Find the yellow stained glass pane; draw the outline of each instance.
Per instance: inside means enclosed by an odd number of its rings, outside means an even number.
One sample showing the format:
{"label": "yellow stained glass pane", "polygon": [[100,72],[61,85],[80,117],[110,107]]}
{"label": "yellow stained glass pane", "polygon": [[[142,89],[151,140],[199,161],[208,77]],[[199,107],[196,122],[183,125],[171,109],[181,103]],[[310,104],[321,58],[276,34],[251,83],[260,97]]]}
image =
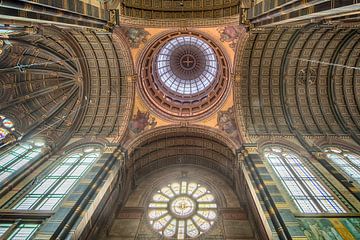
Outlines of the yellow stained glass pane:
{"label": "yellow stained glass pane", "polygon": [[192,195],[194,191],[195,191],[198,186],[198,184],[194,183],[190,183],[189,185],[188,183],[188,188],[187,193],[190,195]]}
{"label": "yellow stained glass pane", "polygon": [[169,187],[165,187],[161,189],[161,192],[166,196],[170,198],[174,197],[174,193],[172,191]]}

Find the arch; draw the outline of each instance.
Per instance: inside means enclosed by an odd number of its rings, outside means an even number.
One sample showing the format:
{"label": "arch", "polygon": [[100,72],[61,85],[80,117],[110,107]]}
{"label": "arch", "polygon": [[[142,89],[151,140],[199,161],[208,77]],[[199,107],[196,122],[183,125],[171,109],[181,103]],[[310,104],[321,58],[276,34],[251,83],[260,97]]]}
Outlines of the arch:
{"label": "arch", "polygon": [[[305,141],[303,136],[325,135],[348,136],[358,143],[359,122],[355,120],[360,117],[360,112],[357,105],[358,97],[356,93],[357,84],[355,80],[359,72],[351,68],[356,67],[358,57],[355,53],[360,47],[359,41],[360,35],[350,27],[332,28],[320,28],[315,25],[309,25],[305,28],[291,28],[285,27],[273,29],[254,29],[246,42],[241,58],[236,60],[236,76],[234,93],[238,95],[234,100],[237,109],[242,109],[237,114],[237,118],[243,118],[247,133],[252,136],[291,135],[297,137],[301,141]],[[306,81],[302,77],[307,76]]]}
{"label": "arch", "polygon": [[183,127],[176,125],[171,125],[150,130],[123,146],[128,152],[128,160],[126,164],[127,169],[130,169],[133,174],[134,179],[169,165],[175,166],[182,165],[195,165],[214,170],[226,177],[231,182],[234,180],[236,156],[235,154],[236,144],[217,130],[198,126]]}
{"label": "arch", "polygon": [[231,23],[239,23],[240,5],[240,0],[217,1],[197,0],[174,1],[164,0],[140,4],[136,1],[132,0],[126,0],[121,2],[120,9],[121,9],[120,14],[122,23],[129,24],[134,23],[145,26],[172,27],[185,26],[183,27],[194,26],[212,26],[225,25]]}
{"label": "arch", "polygon": [[349,150],[346,148],[339,147],[334,145],[329,146],[323,147],[324,154],[329,163],[336,166],[336,169],[339,169],[341,173],[345,175],[348,180],[349,178],[349,182],[356,181],[358,185],[359,183],[360,185],[360,157],[359,153]]}
{"label": "arch", "polygon": [[155,128],[145,132],[134,139],[124,144],[123,146],[127,151],[130,156],[136,148],[147,141],[151,140],[151,138],[164,137],[168,134],[174,134],[178,133],[179,135],[184,134],[198,134],[207,138],[215,140],[229,148],[234,154],[240,146],[236,142],[232,140],[225,134],[220,130],[199,125],[192,125],[185,127],[178,125],[169,125]]}

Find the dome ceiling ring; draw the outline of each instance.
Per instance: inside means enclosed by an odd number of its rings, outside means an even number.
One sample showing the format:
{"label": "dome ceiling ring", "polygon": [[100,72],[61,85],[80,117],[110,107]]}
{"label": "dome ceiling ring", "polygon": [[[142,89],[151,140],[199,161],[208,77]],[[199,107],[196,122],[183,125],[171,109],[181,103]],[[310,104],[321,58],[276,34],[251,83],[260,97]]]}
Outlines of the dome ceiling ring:
{"label": "dome ceiling ring", "polygon": [[152,111],[163,118],[173,120],[187,120],[202,119],[215,112],[222,104],[226,98],[230,83],[228,62],[223,52],[215,42],[203,34],[193,32],[180,31],[164,34],[148,45],[140,59],[139,66],[139,80],[138,89],[143,99]]}

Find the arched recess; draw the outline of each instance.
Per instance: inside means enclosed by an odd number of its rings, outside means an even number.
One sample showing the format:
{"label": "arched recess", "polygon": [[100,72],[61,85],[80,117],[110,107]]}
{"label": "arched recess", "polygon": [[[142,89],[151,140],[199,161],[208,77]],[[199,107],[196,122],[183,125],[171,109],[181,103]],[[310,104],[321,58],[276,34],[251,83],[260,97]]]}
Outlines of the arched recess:
{"label": "arched recess", "polygon": [[[221,175],[211,170],[198,166],[191,166],[168,166],[157,171],[151,173],[141,179],[136,187],[130,195],[123,208],[117,213],[113,222],[108,224],[107,234],[103,230],[97,237],[97,239],[108,239],[111,237],[115,237],[136,239],[142,237],[145,239],[161,239],[161,235],[155,230],[151,224],[149,216],[149,204],[153,198],[153,195],[157,190],[175,182],[182,181],[193,182],[201,185],[207,188],[214,197],[217,207],[213,209],[217,213],[212,226],[205,230],[199,239],[226,239],[230,236],[237,239],[262,239],[256,237],[254,226],[249,216],[246,212],[246,206],[239,203],[237,197],[228,181]],[[126,228],[138,229],[131,234]],[[175,237],[169,239],[184,239]],[[173,219],[177,217],[173,215]]]}
{"label": "arched recess", "polygon": [[133,172],[135,178],[145,175],[164,166],[188,164],[197,165],[212,169],[228,178],[230,182],[234,180],[234,168],[236,161],[235,149],[237,145],[221,133],[216,131],[195,126],[190,127],[168,126],[149,131],[143,135],[135,139],[130,143],[127,144],[123,147],[128,150],[129,161],[125,164],[129,170]]}

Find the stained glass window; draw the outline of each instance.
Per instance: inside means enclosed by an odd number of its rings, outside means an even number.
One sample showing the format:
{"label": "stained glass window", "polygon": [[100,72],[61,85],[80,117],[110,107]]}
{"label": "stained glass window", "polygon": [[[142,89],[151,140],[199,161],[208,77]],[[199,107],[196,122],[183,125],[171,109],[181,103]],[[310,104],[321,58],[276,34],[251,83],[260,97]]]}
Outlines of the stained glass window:
{"label": "stained glass window", "polygon": [[346,211],[323,185],[318,179],[308,168],[301,157],[289,150],[281,147],[269,147],[264,150],[264,156],[270,164],[291,197],[302,213],[320,213],[324,212],[333,213],[342,213]]}
{"label": "stained glass window", "polygon": [[83,149],[79,149],[69,154],[53,169],[34,186],[16,205],[14,208],[20,210],[54,210],[84,174],[100,156],[100,149],[91,147]]}
{"label": "stained glass window", "polygon": [[347,150],[338,148],[336,147],[329,147],[324,150],[328,159],[344,172],[350,179],[355,181],[360,184],[360,155],[358,155]]}
{"label": "stained glass window", "polygon": [[170,184],[160,189],[153,195],[148,207],[148,215],[150,223],[155,231],[167,238],[176,239],[186,239],[196,237],[209,230],[214,223],[217,216],[217,205],[214,197],[209,190],[199,184],[192,182],[182,181]]}
{"label": "stained glass window", "polygon": [[[40,224],[24,223],[17,224],[15,223],[0,223],[0,236],[9,240],[26,240],[31,239],[32,236],[36,231],[39,228]],[[11,228],[10,232],[6,232],[10,230]],[[6,233],[6,236],[3,235]]]}
{"label": "stained glass window", "polygon": [[41,141],[26,141],[28,142],[21,143],[8,149],[0,154],[0,182],[1,182],[17,173],[26,166],[37,159],[41,154],[45,146],[45,143]]}
{"label": "stained glass window", "polygon": [[11,132],[15,131],[14,124],[10,119],[5,117],[6,116],[0,115],[0,141],[6,138],[6,136],[10,134]]}

